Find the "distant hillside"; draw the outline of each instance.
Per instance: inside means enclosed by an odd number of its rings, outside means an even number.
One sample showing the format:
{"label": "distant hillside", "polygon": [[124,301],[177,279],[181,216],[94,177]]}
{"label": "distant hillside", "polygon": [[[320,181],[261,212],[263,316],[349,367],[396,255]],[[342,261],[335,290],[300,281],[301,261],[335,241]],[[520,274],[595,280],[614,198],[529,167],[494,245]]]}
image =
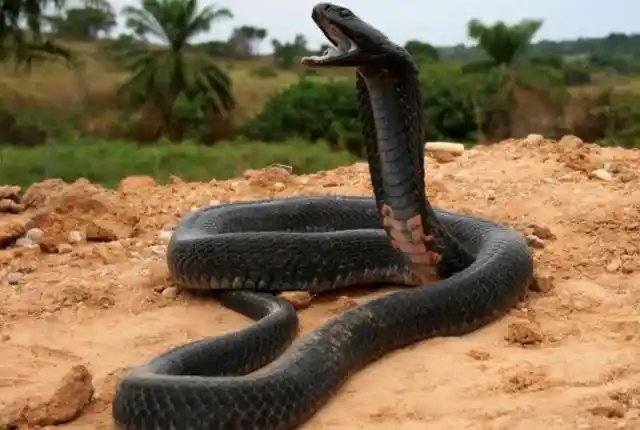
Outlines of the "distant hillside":
{"label": "distant hillside", "polygon": [[[613,33],[603,38],[581,38],[573,40],[557,41],[543,40],[534,44],[531,51],[531,55],[548,55],[550,54],[575,56],[580,55],[586,55],[602,57],[617,57],[640,58],[640,34],[628,34]],[[483,58],[485,53],[475,47],[466,46],[461,44],[456,46],[442,47],[437,47],[442,59],[457,60],[465,61]]]}

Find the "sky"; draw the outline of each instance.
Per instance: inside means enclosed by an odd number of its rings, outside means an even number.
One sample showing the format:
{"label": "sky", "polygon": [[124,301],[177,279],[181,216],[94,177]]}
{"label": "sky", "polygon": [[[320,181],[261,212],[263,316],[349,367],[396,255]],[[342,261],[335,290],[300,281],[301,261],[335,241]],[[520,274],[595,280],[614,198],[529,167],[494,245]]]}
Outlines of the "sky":
{"label": "sky", "polygon": [[[446,46],[469,42],[466,36],[466,25],[471,19],[476,18],[487,24],[500,20],[513,23],[525,18],[544,19],[544,24],[537,39],[563,40],[581,37],[601,37],[613,32],[640,33],[640,3],[626,0],[437,0],[343,0],[340,5],[350,8],[354,13],[382,31],[394,42],[401,44],[412,38],[425,41],[437,46]],[[208,0],[200,0],[202,5],[213,5],[230,8],[235,16],[232,20],[220,21],[204,39],[226,40],[234,26],[250,25],[266,28],[269,34],[261,47],[264,52],[269,51],[271,38],[275,38],[284,41],[292,40],[297,32],[306,35],[311,49],[325,42],[322,35],[310,19],[311,9],[319,0],[219,0],[215,2]],[[119,11],[125,5],[140,5],[134,0],[111,0],[115,10]]]}

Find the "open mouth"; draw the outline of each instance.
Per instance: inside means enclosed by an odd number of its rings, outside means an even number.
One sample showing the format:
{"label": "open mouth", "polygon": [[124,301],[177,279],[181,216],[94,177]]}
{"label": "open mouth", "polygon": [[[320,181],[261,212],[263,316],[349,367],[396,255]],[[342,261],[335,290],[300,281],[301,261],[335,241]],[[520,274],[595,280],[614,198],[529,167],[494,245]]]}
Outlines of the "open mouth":
{"label": "open mouth", "polygon": [[325,62],[328,60],[340,57],[353,53],[358,49],[357,45],[351,40],[336,26],[325,21],[325,25],[321,28],[327,38],[332,43],[320,56],[310,56],[302,58],[302,63],[307,65],[320,64]]}

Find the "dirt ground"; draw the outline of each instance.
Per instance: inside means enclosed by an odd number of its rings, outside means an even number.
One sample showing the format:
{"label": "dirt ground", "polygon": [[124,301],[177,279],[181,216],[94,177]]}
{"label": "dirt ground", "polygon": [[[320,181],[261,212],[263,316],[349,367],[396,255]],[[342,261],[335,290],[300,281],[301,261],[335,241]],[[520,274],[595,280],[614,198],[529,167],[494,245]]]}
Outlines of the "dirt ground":
{"label": "dirt ground", "polygon": [[[440,207],[489,218],[512,226],[528,236],[536,261],[537,282],[525,303],[495,324],[463,337],[433,339],[387,355],[350,379],[337,395],[303,428],[307,430],[382,429],[640,429],[640,152],[613,148],[602,149],[569,136],[558,142],[531,139],[469,149],[459,156],[438,153],[429,156],[427,177],[430,200]],[[58,424],[65,429],[111,429],[110,402],[117,380],[133,367],[176,345],[241,328],[250,321],[210,300],[179,292],[167,277],[163,254],[171,228],[186,211],[203,205],[287,195],[371,194],[365,163],[305,176],[291,175],[280,168],[246,172],[244,179],[191,184],[174,177],[167,185],[156,185],[151,178],[126,177],[117,191],[106,191],[81,179],[70,185],[53,179],[23,191],[5,186],[0,195],[0,287],[0,422],[20,429]],[[346,301],[364,302],[370,295],[348,291],[334,297],[312,301],[310,307],[300,311],[302,330],[307,331],[334,315]]]}

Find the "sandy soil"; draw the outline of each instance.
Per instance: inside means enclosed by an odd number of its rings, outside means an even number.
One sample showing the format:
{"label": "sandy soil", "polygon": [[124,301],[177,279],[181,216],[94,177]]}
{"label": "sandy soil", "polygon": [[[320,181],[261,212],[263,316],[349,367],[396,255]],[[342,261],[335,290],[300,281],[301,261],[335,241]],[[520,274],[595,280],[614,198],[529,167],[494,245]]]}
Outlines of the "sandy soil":
{"label": "sandy soil", "polygon": [[[568,136],[561,141],[509,141],[487,148],[475,148],[457,157],[446,154],[429,155],[427,176],[431,201],[444,208],[479,215],[511,225],[529,237],[535,256],[538,281],[526,302],[498,322],[465,337],[433,339],[393,353],[353,377],[323,410],[304,426],[304,430],[339,429],[640,429],[640,177],[640,151],[598,148]],[[110,402],[116,382],[127,370],[176,345],[241,328],[249,321],[212,301],[181,293],[169,284],[163,258],[169,230],[186,210],[207,204],[288,195],[371,194],[364,163],[307,176],[290,175],[280,168],[249,172],[237,180],[190,184],[174,177],[167,186],[158,186],[151,178],[127,177],[115,193],[80,180],[70,185],[51,179],[24,192],[2,187],[0,209],[0,275],[0,421],[20,429],[61,423],[61,429],[111,429]],[[346,300],[333,297],[313,301],[300,315],[304,332],[337,313]],[[368,294],[344,292],[356,302],[367,300]]]}

